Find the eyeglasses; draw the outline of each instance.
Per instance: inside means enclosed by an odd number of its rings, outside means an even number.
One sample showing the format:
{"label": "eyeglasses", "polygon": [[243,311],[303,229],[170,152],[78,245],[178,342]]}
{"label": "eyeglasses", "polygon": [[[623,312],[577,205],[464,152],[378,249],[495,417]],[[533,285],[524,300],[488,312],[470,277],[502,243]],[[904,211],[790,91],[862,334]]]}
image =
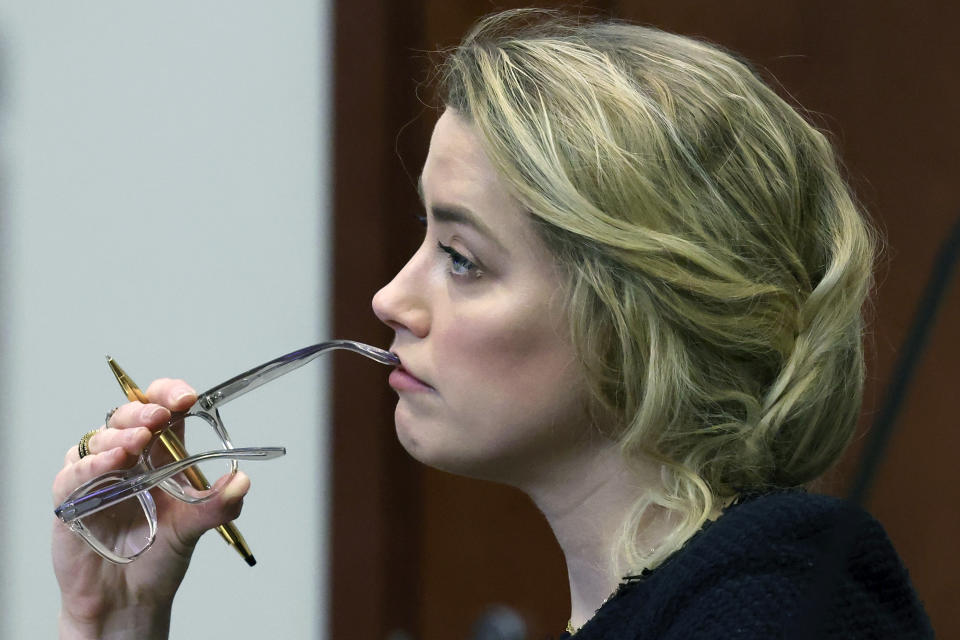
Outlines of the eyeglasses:
{"label": "eyeglasses", "polygon": [[[174,413],[168,424],[158,431],[144,449],[133,467],[106,473],[88,481],[76,489],[55,510],[55,514],[104,558],[118,564],[130,563],[154,543],[157,529],[156,505],[149,490],[158,487],[174,498],[187,503],[199,503],[211,499],[226,483],[222,477],[236,473],[239,460],[270,460],[286,454],[284,447],[235,448],[219,414],[219,408],[228,402],[302,366],[324,353],[338,349],[349,350],[387,365],[399,365],[399,359],[387,351],[350,340],[336,340],[316,344],[279,357],[239,375],[198,395],[198,399],[187,411]],[[172,440],[177,446],[174,450],[184,451],[182,438],[207,450],[175,460],[166,445]],[[222,479],[211,486],[207,477]],[[202,447],[205,440],[213,444]]]}

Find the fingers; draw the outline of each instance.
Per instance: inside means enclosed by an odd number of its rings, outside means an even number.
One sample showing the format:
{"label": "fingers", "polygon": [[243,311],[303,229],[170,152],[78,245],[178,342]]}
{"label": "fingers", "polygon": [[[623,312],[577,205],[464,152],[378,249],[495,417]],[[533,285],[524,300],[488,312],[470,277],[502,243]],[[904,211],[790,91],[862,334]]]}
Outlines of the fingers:
{"label": "fingers", "polygon": [[151,403],[162,405],[173,411],[183,411],[189,408],[197,399],[197,395],[194,389],[181,380],[164,378],[153,381],[148,388],[146,394]]}
{"label": "fingers", "polygon": [[[171,417],[171,411],[180,411],[188,409],[196,400],[196,392],[182,380],[165,378],[154,381],[148,389],[147,394],[150,403],[131,402],[118,407],[109,418],[108,428],[103,428],[88,440],[87,447],[91,454],[100,453],[121,446],[129,455],[137,454],[148,443],[149,435],[137,430],[142,426],[152,431],[167,424]],[[76,444],[67,449],[64,459],[65,465],[74,464],[80,460],[79,450]],[[116,433],[132,429],[138,432],[122,435]]]}
{"label": "fingers", "polygon": [[[128,456],[137,456],[146,446],[152,436],[152,432],[147,427],[132,427],[123,429],[111,428],[102,428],[88,440],[87,448],[90,454],[102,453],[120,447]],[[65,459],[65,464],[72,464],[80,461],[78,446],[72,446],[67,452]]]}
{"label": "fingers", "polygon": [[127,454],[121,447],[117,447],[97,454],[91,454],[73,464],[68,464],[56,475],[52,489],[54,505],[58,505],[72,492],[83,483],[96,476],[121,467],[127,459]]}
{"label": "fingers", "polygon": [[[154,404],[144,405],[134,401],[116,409],[109,420],[109,428],[103,427],[87,440],[87,449],[92,454],[100,453],[121,446],[128,454],[135,455],[146,446],[152,431],[167,424],[172,416],[167,408]],[[65,464],[73,464],[80,460],[78,445],[72,445],[67,451],[64,458]]]}
{"label": "fingers", "polygon": [[148,443],[154,431],[168,424],[172,416],[171,411],[182,411],[188,409],[196,400],[196,392],[182,380],[172,379],[160,379],[153,382],[146,393],[150,403],[130,402],[119,407],[111,413],[108,423],[87,440],[88,454],[81,460],[77,443],[67,450],[64,459],[64,467],[56,477],[53,488],[54,499],[58,503],[78,486],[96,475],[130,465]]}
{"label": "fingers", "polygon": [[110,418],[107,427],[119,430],[140,427],[146,427],[152,430],[166,425],[171,417],[171,410],[159,404],[142,404],[138,402],[131,402],[117,408]]}

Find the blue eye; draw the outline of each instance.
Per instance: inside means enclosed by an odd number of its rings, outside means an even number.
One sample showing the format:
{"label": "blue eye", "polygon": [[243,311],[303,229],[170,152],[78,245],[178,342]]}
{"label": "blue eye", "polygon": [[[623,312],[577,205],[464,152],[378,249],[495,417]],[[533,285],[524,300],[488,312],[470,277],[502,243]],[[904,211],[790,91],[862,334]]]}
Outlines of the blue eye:
{"label": "blue eye", "polygon": [[481,273],[476,265],[471,261],[453,248],[438,241],[438,249],[443,252],[449,257],[450,263],[450,273],[456,276],[464,276],[473,274],[475,277],[479,277]]}

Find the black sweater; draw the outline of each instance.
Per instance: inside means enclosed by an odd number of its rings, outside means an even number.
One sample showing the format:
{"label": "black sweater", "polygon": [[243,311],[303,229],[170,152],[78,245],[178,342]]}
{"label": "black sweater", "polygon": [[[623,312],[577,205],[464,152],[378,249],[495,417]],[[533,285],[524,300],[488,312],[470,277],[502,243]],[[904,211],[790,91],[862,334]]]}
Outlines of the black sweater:
{"label": "black sweater", "polygon": [[724,514],[689,540],[685,546],[653,571],[625,581],[618,590],[575,635],[573,640],[619,640],[764,639],[804,640],[816,638],[857,639],[892,639],[933,638],[934,634],[905,569],[880,524],[869,515],[837,499],[800,492],[782,492],[753,497],[727,509]]}

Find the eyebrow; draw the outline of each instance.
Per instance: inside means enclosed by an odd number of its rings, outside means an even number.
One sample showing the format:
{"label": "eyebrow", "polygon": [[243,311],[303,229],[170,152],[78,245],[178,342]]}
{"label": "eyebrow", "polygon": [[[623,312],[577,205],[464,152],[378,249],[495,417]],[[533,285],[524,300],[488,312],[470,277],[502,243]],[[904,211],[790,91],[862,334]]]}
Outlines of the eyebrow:
{"label": "eyebrow", "polygon": [[[454,205],[429,206],[429,210],[433,215],[434,219],[440,222],[455,224],[461,224],[472,228],[479,233],[490,239],[501,251],[506,252],[505,248],[489,226],[484,223],[476,214],[466,208]],[[426,207],[426,201],[423,190],[422,175],[417,181],[417,191],[422,204]]]}

